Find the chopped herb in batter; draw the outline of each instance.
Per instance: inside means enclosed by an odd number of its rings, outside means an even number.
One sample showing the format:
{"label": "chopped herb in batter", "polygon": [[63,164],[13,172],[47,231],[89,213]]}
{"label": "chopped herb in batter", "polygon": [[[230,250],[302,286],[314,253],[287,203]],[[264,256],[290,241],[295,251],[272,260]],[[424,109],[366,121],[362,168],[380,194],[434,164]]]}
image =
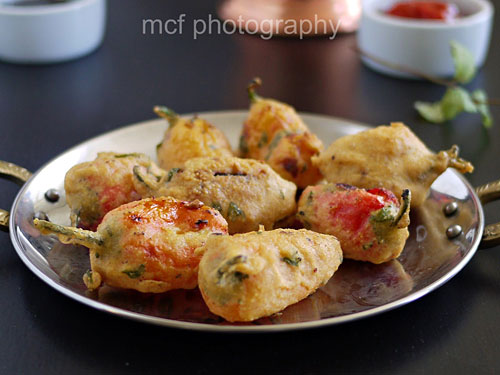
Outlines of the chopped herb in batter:
{"label": "chopped herb in batter", "polygon": [[382,208],[371,215],[370,219],[376,222],[379,222],[390,221],[394,220],[394,216],[391,211],[391,207],[384,207]]}
{"label": "chopped herb in batter", "polygon": [[249,277],[249,275],[242,272],[238,271],[231,272],[231,267],[235,265],[241,263],[245,263],[247,260],[247,256],[243,255],[238,255],[226,261],[217,271],[218,282],[221,282],[222,278],[225,278],[230,275],[234,280],[232,281],[240,282]]}
{"label": "chopped herb in batter", "polygon": [[137,153],[129,153],[127,154],[120,154],[113,156],[116,158],[120,158],[133,157],[137,157],[141,156]]}
{"label": "chopped herb in batter", "polygon": [[299,255],[297,251],[293,254],[294,255],[288,257],[288,256],[281,258],[281,260],[292,266],[298,266],[302,259]]}
{"label": "chopped herb in batter", "polygon": [[87,278],[90,285],[92,285],[94,283],[93,280],[93,274],[91,270],[87,270],[85,274],[85,275]]}
{"label": "chopped herb in batter", "polygon": [[221,204],[218,202],[212,202],[211,207],[217,210],[218,210],[221,214],[223,210]]}
{"label": "chopped herb in batter", "polygon": [[241,217],[243,220],[246,217],[244,211],[239,208],[234,202],[230,202],[229,205],[227,215],[229,220],[234,221]]}
{"label": "chopped herb in batter", "polygon": [[170,182],[175,174],[179,172],[180,170],[180,168],[172,168],[168,173],[167,178],[167,182]]}
{"label": "chopped herb in batter", "polygon": [[248,145],[246,139],[244,135],[243,134],[240,138],[239,143],[239,148],[242,154],[243,155],[249,154],[247,153],[249,152]]}
{"label": "chopped herb in batter", "polygon": [[125,274],[128,276],[132,279],[134,279],[138,278],[144,273],[145,269],[145,265],[143,264],[141,264],[137,269],[133,270],[126,270],[121,272]]}
{"label": "chopped herb in batter", "polygon": [[271,142],[269,146],[268,154],[266,155],[265,160],[268,160],[271,155],[273,151],[277,146],[283,137],[287,136],[289,133],[285,131],[282,131],[277,133]]}
{"label": "chopped herb in batter", "polygon": [[258,147],[261,148],[267,144],[268,142],[268,136],[266,132],[263,132],[261,137],[258,143]]}

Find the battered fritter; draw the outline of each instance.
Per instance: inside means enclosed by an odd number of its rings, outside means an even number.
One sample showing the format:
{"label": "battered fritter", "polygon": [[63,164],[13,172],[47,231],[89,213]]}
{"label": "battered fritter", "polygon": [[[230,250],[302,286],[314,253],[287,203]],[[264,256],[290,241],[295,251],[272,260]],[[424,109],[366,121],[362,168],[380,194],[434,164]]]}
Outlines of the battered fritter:
{"label": "battered fritter", "polygon": [[317,167],[313,166],[311,162],[311,157],[320,153],[323,148],[322,142],[309,130],[300,117],[291,106],[274,100],[261,98],[254,91],[261,83],[260,79],[255,79],[248,88],[251,105],[248,117],[244,124],[240,140],[240,155],[243,157],[266,161],[280,176],[295,183],[300,189],[316,183],[321,179],[321,175]]}
{"label": "battered fritter", "polygon": [[165,173],[152,161],[146,155],[137,153],[125,154],[120,154],[109,152],[103,152],[93,161],[81,163],[71,168],[66,174],[65,181],[66,200],[71,210],[71,220],[73,225],[86,229],[95,230],[106,213],[123,204],[142,199],[147,189],[141,184],[134,184],[133,167],[140,167],[147,171],[153,179],[161,179]]}
{"label": "battered fritter", "polygon": [[231,322],[238,321],[251,321],[281,311],[286,307],[305,298],[329,280],[342,261],[342,252],[339,243],[335,237],[306,230],[278,229],[269,232],[261,231],[231,236],[210,236],[205,245],[197,251],[204,253],[199,268],[199,287],[206,304],[212,312]]}
{"label": "battered fritter", "polygon": [[198,117],[190,119],[182,118],[172,110],[165,107],[155,107],[155,112],[160,116],[167,119],[170,125],[164,136],[164,140],[157,147],[157,155],[160,166],[166,170],[177,167],[182,167],[187,160],[197,157],[229,157],[233,155],[229,142],[225,136],[220,130],[203,119]]}
{"label": "battered fritter", "polygon": [[378,188],[369,190],[359,189],[345,184],[326,184],[306,188],[300,197],[297,216],[302,222],[306,228],[322,233],[334,235],[340,241],[345,258],[367,261],[377,264],[385,262],[398,257],[401,253],[409,235],[408,227],[410,222],[409,216],[410,206],[410,194],[408,190],[404,191],[400,203],[392,192]]}
{"label": "battered fritter", "polygon": [[458,157],[458,146],[453,146],[449,151],[442,151],[436,154],[430,151],[414,133],[402,123],[393,123],[389,126],[381,126],[352,135],[344,136],[333,142],[327,150],[321,153],[319,157],[312,157],[313,164],[319,168],[324,176],[329,182],[342,183],[364,188],[382,187],[395,192],[400,192],[405,189],[410,189],[412,194],[412,206],[416,207],[421,205],[427,197],[429,189],[436,178],[449,167],[455,168],[462,173],[472,172],[474,168],[470,163]]}
{"label": "battered fritter", "polygon": [[79,244],[88,247],[90,251],[91,270],[85,274],[84,281],[89,289],[97,289],[102,281],[111,286],[136,290],[142,292],[159,293],[178,288],[189,289],[196,287],[198,268],[201,254],[195,253],[195,249],[203,245],[210,234],[215,233],[219,235],[227,234],[227,223],[217,210],[204,206],[199,202],[190,202],[178,201],[168,196],[129,203],[109,212],[104,218],[96,232],[61,226],[45,221],[34,219],[35,226],[44,234],[56,233],[63,243]]}
{"label": "battered fritter", "polygon": [[154,176],[137,174],[138,178],[151,189],[149,193],[153,196],[170,196],[183,200],[199,200],[210,206],[219,210],[227,221],[229,226],[229,233],[242,233],[258,229],[260,224],[264,225],[266,229],[272,229],[275,222],[295,213],[296,205],[295,198],[296,186],[292,183],[283,179],[266,164],[255,160],[232,157],[226,158],[198,158],[187,160],[183,168],[171,169],[162,181],[156,183]]}

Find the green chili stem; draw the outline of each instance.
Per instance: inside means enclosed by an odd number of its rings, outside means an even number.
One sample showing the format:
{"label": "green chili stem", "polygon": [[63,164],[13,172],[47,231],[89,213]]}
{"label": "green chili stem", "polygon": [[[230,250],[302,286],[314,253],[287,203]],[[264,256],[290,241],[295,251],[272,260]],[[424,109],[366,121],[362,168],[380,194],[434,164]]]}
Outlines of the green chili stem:
{"label": "green chili stem", "polygon": [[394,226],[398,226],[400,223],[402,219],[408,212],[410,208],[411,196],[411,192],[409,189],[405,189],[402,194],[402,203],[399,210],[398,214],[397,214],[393,224]]}
{"label": "green chili stem", "polygon": [[448,166],[456,169],[462,173],[471,173],[474,169],[473,165],[469,162],[459,157],[459,148],[457,145],[453,145],[450,149],[450,150],[445,151],[449,158]]}
{"label": "green chili stem", "polygon": [[247,87],[247,91],[250,102],[253,103],[260,99],[260,96],[254,91],[262,85],[262,81],[258,76],[251,81]]}
{"label": "green chili stem", "polygon": [[102,246],[103,242],[103,238],[99,233],[72,227],[68,227],[52,223],[44,220],[34,219],[34,224],[37,229],[39,229],[42,234],[56,234],[63,243],[72,243],[82,245],[88,247]]}
{"label": "green chili stem", "polygon": [[179,118],[179,116],[176,112],[169,108],[165,106],[155,106],[153,110],[160,117],[166,119],[169,123],[170,127],[174,126],[177,122]]}

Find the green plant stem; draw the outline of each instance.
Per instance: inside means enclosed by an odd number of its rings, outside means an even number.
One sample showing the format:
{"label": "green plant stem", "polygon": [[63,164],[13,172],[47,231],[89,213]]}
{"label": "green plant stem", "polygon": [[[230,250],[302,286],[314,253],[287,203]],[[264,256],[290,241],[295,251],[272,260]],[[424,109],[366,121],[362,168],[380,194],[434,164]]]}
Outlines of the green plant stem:
{"label": "green plant stem", "polygon": [[395,70],[415,76],[429,81],[437,84],[449,87],[455,87],[458,83],[454,80],[447,80],[432,76],[406,66],[389,62],[372,55],[354,46],[355,51],[356,51],[361,55],[379,64],[389,68]]}
{"label": "green plant stem", "polygon": [[[447,80],[432,76],[408,67],[401,65],[389,62],[374,56],[362,50],[357,47],[353,47],[359,54],[383,66],[424,79],[433,83],[441,85],[451,88],[458,86],[456,80]],[[477,104],[484,104],[492,106],[500,106],[500,98],[490,98],[485,102],[473,101]]]}

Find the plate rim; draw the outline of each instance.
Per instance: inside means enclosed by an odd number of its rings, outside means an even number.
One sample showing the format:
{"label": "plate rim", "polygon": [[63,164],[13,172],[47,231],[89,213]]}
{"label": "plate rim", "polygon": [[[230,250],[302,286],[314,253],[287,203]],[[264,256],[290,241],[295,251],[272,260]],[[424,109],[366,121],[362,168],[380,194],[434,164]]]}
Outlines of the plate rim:
{"label": "plate rim", "polygon": [[[22,246],[17,233],[22,231],[15,223],[15,216],[22,197],[33,179],[54,161],[82,146],[113,134],[145,125],[165,121],[161,119],[152,119],[126,125],[103,133],[83,141],[71,147],[43,164],[20,189],[13,202],[9,222],[9,231],[11,242],[21,260],[36,276],[62,294],[76,301],[100,311],[124,318],[160,326],[194,331],[211,332],[253,333],[290,331],[323,327],[359,320],[401,307],[418,299],[437,289],[459,273],[472,258],[478,249],[484,229],[484,214],[482,206],[475,190],[466,178],[455,170],[452,171],[464,184],[471,193],[472,201],[478,213],[478,227],[474,234],[474,238],[465,257],[445,274],[427,286],[389,303],[354,313],[312,321],[271,325],[220,325],[183,321],[159,317],[133,312],[98,301],[77,293],[66,287],[57,283],[32,263],[21,249]],[[344,122],[365,128],[374,127],[370,125],[334,116],[304,112],[298,112],[302,115]],[[241,115],[248,112],[248,110],[219,110],[184,114],[180,116],[192,116],[196,114],[201,116],[216,115]]]}

